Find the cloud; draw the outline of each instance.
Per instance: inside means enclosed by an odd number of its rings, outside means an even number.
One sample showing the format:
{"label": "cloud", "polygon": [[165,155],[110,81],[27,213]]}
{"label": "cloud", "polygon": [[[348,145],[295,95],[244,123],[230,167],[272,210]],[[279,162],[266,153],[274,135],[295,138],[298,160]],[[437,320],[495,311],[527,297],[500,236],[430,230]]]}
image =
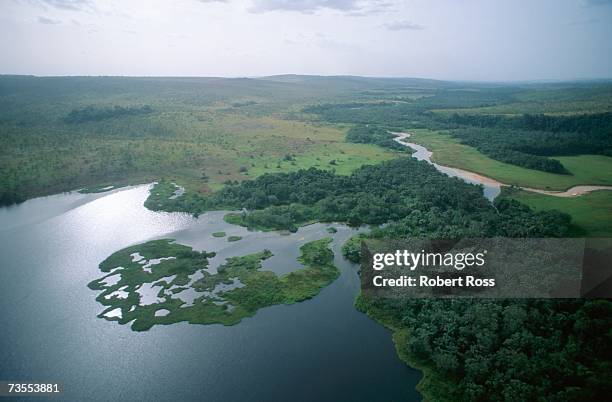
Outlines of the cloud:
{"label": "cloud", "polygon": [[368,2],[357,0],[253,0],[253,4],[249,11],[256,13],[275,11],[291,11],[309,14],[322,9],[328,9],[346,12],[357,12],[361,10],[365,7],[372,4],[381,3],[378,1],[372,1]]}
{"label": "cloud", "polygon": [[52,25],[56,25],[61,23],[61,21],[48,18],[39,16],[37,19],[37,22],[43,24]]}
{"label": "cloud", "polygon": [[382,25],[382,27],[392,31],[409,30],[421,30],[425,29],[425,27],[421,25],[413,23],[409,21],[394,21],[396,22],[387,23]]}
{"label": "cloud", "polygon": [[91,0],[38,0],[39,3],[50,6],[60,9],[69,10],[80,10],[89,9],[93,8],[93,4]]}

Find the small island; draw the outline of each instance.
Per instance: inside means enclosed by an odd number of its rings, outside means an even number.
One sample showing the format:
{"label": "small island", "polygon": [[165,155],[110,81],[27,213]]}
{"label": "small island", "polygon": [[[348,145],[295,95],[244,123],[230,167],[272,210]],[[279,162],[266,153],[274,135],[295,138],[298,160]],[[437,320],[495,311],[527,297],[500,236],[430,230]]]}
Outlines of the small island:
{"label": "small island", "polygon": [[[227,258],[224,264],[218,267],[216,274],[208,271],[208,260],[216,253],[195,251],[190,247],[175,243],[173,239],[156,240],[126,248],[113,254],[100,264],[100,270],[107,275],[88,284],[90,289],[100,291],[96,300],[106,307],[98,317],[124,324],[132,322],[131,327],[134,331],[145,331],[156,325],[166,325],[183,321],[195,324],[212,324],[235,325],[245,317],[252,316],[261,308],[277,304],[293,304],[313,297],[339,276],[339,271],[333,264],[333,253],[329,247],[332,238],[325,238],[307,243],[300,247],[301,255],[298,260],[306,267],[278,277],[274,272],[260,270],[263,261],[273,256],[269,250],[243,256]],[[180,297],[183,292],[191,294],[191,300],[187,301]]]}

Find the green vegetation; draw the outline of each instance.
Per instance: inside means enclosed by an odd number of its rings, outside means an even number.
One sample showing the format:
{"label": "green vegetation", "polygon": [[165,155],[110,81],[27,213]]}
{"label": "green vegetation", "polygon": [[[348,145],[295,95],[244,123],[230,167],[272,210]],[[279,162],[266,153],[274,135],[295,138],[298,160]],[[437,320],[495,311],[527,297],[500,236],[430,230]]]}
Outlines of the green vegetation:
{"label": "green vegetation", "polygon": [[[218,323],[226,325],[236,325],[242,318],[254,315],[258,309],[277,304],[293,304],[316,296],[322,288],[334,281],[339,275],[339,271],[333,264],[333,253],[328,247],[331,237],[303,244],[299,261],[306,267],[279,277],[271,271],[261,271],[261,261],[271,257],[272,253],[268,250],[245,256],[228,258],[215,275],[205,271],[209,259],[214,253],[198,252],[167,239],[153,241],[123,249],[113,254],[100,264],[101,271],[108,274],[88,285],[93,290],[101,291],[96,300],[107,308],[98,317],[124,324],[132,322],[131,328],[136,331],[145,331],[156,325],[166,325],[182,321],[194,324],[207,324]],[[189,287],[201,294],[190,306],[180,299],[180,294]],[[139,290],[148,287],[154,291],[156,301],[144,304]],[[192,275],[199,271],[203,276],[190,284]],[[115,275],[121,276],[113,285],[105,282]],[[111,312],[120,309],[120,316],[114,316]],[[161,316],[155,312],[166,313]]]}
{"label": "green vegetation", "polygon": [[232,235],[233,236],[229,236],[227,239],[228,242],[234,242],[242,240],[242,236],[238,236]]}
{"label": "green vegetation", "polygon": [[460,143],[459,141],[444,133],[427,130],[411,130],[412,135],[409,140],[424,146],[433,153],[432,159],[437,163],[479,173],[511,185],[552,190],[565,190],[576,185],[612,185],[612,158],[600,155],[588,155],[555,157],[572,175],[553,174],[524,168],[496,161],[484,155],[474,148]]}
{"label": "green vegetation", "polygon": [[[405,149],[394,142],[389,131],[411,131],[413,141],[429,148],[438,163],[477,172],[509,184],[562,191],[575,185],[612,185],[612,159],[608,155],[612,86],[609,82],[505,85],[441,82],[429,80],[285,76],[258,79],[177,78],[47,78],[0,76],[0,206],[34,197],[89,186],[84,191],[102,191],[106,186],[158,181],[144,205],[153,210],[188,212],[195,215],[212,210],[246,210],[225,216],[226,221],[253,229],[295,231],[301,225],[316,221],[383,225],[346,243],[341,252],[352,261],[360,260],[360,238],[454,237],[469,236],[554,237],[582,234],[609,235],[610,193],[598,192],[575,198],[556,198],[522,192],[506,193],[492,205],[483,198],[479,188],[445,176],[429,165],[401,155]],[[430,400],[604,400],[610,387],[610,303],[606,301],[394,300],[361,298],[357,299],[357,307],[393,330],[396,347],[403,360],[425,372],[418,389]],[[159,240],[119,250],[99,266],[106,276],[88,285],[101,293],[96,298],[106,308],[100,316],[140,330],[176,322],[234,324],[268,305],[297,302],[314,296],[338,276],[326,238],[301,247],[304,268],[282,277],[261,269],[261,261],[272,256],[269,251],[227,259],[215,275],[205,271],[212,253],[198,252],[168,240]],[[202,293],[190,305],[179,298],[188,289]],[[118,282],[110,285],[113,275],[120,275]],[[148,288],[154,295],[140,295]]]}
{"label": "green vegetation", "polygon": [[569,116],[525,115],[514,117],[503,116],[454,114],[446,122],[451,126],[465,127],[451,132],[452,136],[459,139],[462,143],[473,147],[496,160],[532,169],[561,174],[570,174],[558,160],[548,158],[548,156],[563,155],[600,154],[612,156],[612,138],[608,135],[612,127],[612,113],[603,113],[599,114],[581,114]]}
{"label": "green vegetation", "polygon": [[342,249],[342,255],[348,260],[354,263],[359,263],[361,259],[361,246],[363,239],[368,237],[364,234],[360,234],[350,238],[343,244]]}
{"label": "green vegetation", "polygon": [[570,85],[558,84],[536,86],[538,90],[531,90],[515,91],[502,102],[492,103],[468,108],[461,106],[453,109],[447,108],[431,109],[435,114],[450,115],[457,113],[492,115],[505,115],[509,116],[527,114],[568,115],[587,113],[603,113],[612,111],[612,94],[609,89],[609,83],[574,83]]}
{"label": "green vegetation", "polygon": [[216,232],[212,233],[212,236],[215,237],[219,238],[220,237],[224,237],[226,236],[226,232],[220,231],[222,232]]}
{"label": "green vegetation", "polygon": [[557,210],[567,214],[571,216],[574,227],[572,233],[577,236],[602,237],[612,237],[612,191],[597,191],[579,196],[573,197],[555,197],[524,191],[513,191],[507,190],[501,195],[521,202],[536,211]]}
{"label": "green vegetation", "polygon": [[446,401],[463,400],[559,400],[567,401],[605,400],[611,384],[610,372],[612,368],[609,344],[610,317],[612,313],[612,303],[605,300],[504,300],[432,299],[422,300],[372,299],[362,295],[356,302],[357,308],[394,330],[394,341],[400,357],[410,365],[423,370],[424,377],[417,387],[426,400]]}
{"label": "green vegetation", "polygon": [[[567,170],[558,160],[539,155],[535,155],[530,152],[523,152],[524,147],[529,147],[527,139],[536,140],[536,135],[532,132],[508,130],[475,129],[471,129],[451,130],[451,135],[455,138],[459,139],[461,143],[471,146],[489,157],[502,162],[530,169],[557,174],[571,174]],[[511,141],[507,140],[512,137]]]}
{"label": "green vegetation", "polygon": [[153,109],[147,105],[140,107],[124,107],[115,105],[117,106],[112,107],[98,108],[93,106],[89,106],[84,108],[72,110],[64,119],[64,122],[71,124],[77,124],[94,121],[98,121],[128,116],[134,116],[152,113]]}
{"label": "green vegetation", "polygon": [[113,185],[99,185],[95,186],[92,186],[83,188],[79,190],[78,191],[78,192],[83,194],[94,193],[100,193],[113,190],[114,189],[118,188],[117,186]]}
{"label": "green vegetation", "polygon": [[[356,307],[391,329],[398,354],[407,363],[423,371],[424,377],[417,387],[426,400],[568,400],[605,399],[610,385],[611,355],[607,352],[609,319],[612,304],[607,301],[569,301],[404,300],[367,298],[361,294],[356,303]],[[359,129],[360,141],[384,144],[378,135],[386,130],[417,132],[411,139],[433,151],[435,160],[439,163],[480,173],[507,183],[531,187],[564,190],[577,184],[612,184],[612,158],[601,155],[558,156],[540,151],[529,153],[497,152],[501,147],[486,149],[486,142],[479,137],[469,146],[438,131],[452,128],[444,116],[428,114],[425,107],[418,111],[418,101],[401,105],[386,103],[333,105],[313,110],[325,121],[360,124],[370,129]],[[513,201],[525,201],[526,193],[521,192],[519,197],[500,197],[495,201],[500,216],[491,227],[479,220],[486,209],[479,205],[472,210],[456,206],[453,214],[440,208],[419,204],[406,217],[394,217],[386,227],[350,239],[343,247],[343,254],[351,261],[359,261],[361,237],[401,238],[406,236],[453,237],[469,236],[473,233],[486,236],[498,235],[528,237],[577,235],[576,225],[604,215],[610,216],[609,200],[603,192],[572,199],[529,194],[530,198],[540,200],[541,204],[527,202],[535,210]],[[477,93],[460,106],[469,111],[479,101],[491,103],[480,108],[503,107],[521,96],[520,91],[500,91],[487,102],[485,93]],[[599,204],[591,203],[590,216],[582,216],[562,204],[588,199],[601,196]],[[533,144],[555,148],[554,136],[538,134]],[[402,200],[409,195],[425,201],[429,198],[417,189],[408,189],[396,195]],[[570,226],[568,215],[553,213],[539,220],[533,210],[550,213],[557,208],[572,215],[575,223]],[[437,102],[454,103],[451,96],[433,97],[421,103],[434,106]],[[449,186],[443,191],[447,197],[441,205],[450,205],[453,192],[462,190]],[[493,156],[514,164],[504,163],[484,155],[474,147],[479,147]],[[515,164],[563,173],[555,174],[520,167]],[[592,233],[612,226],[607,218],[597,231],[590,227]],[[558,154],[573,155],[581,151],[568,151],[567,146]],[[391,204],[389,210],[401,211],[401,207]],[[491,135],[490,130],[485,133],[497,140],[506,139]],[[401,176],[406,182],[415,179]],[[565,139],[580,136],[566,135]],[[561,119],[565,123],[575,120]]]}
{"label": "green vegetation", "polygon": [[356,125],[349,130],[346,137],[347,141],[355,143],[369,143],[401,151],[405,151],[405,147],[393,140],[394,136],[387,130],[381,127],[366,125]]}
{"label": "green vegetation", "polygon": [[[240,181],[266,173],[297,170],[314,166],[347,174],[365,163],[375,163],[393,158],[396,154],[370,145],[345,143],[344,139],[347,127],[325,125],[301,119],[298,113],[292,121],[287,118],[299,108],[316,100],[352,96],[371,84],[367,81],[354,87],[339,80],[336,85],[320,85],[310,82],[297,83],[258,79],[70,77],[66,78],[1,76],[0,84],[0,205],[7,205],[33,197],[108,183],[118,186],[149,182],[163,178],[179,183],[187,189],[186,194],[205,194],[220,188],[228,181]],[[291,162],[284,159],[286,154],[295,155]]]}
{"label": "green vegetation", "polygon": [[283,230],[296,231],[298,226],[316,221],[329,222],[346,222],[351,225],[388,223],[385,229],[375,229],[373,233],[387,234],[393,237],[414,236],[435,236],[452,238],[470,233],[474,236],[491,235],[517,236],[533,234],[548,236],[566,232],[570,217],[553,211],[535,213],[516,202],[506,200],[498,202],[495,208],[482,197],[480,188],[442,174],[429,164],[406,157],[371,166],[364,166],[349,176],[335,175],[326,171],[311,169],[296,172],[261,176],[255,180],[243,182],[239,185],[228,186],[203,201],[209,206],[223,206],[234,209],[247,208],[245,212],[230,214],[225,217],[226,222],[242,225],[257,230]]}

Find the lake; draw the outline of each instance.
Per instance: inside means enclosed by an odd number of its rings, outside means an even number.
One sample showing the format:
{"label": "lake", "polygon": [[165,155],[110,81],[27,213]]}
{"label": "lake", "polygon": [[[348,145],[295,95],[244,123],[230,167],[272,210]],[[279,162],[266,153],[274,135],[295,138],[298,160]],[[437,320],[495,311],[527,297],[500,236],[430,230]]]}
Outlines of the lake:
{"label": "lake", "polygon": [[[355,309],[353,304],[360,287],[358,267],[341,258],[340,247],[356,230],[334,223],[337,233],[329,235],[324,224],[309,225],[290,235],[284,236],[276,232],[254,232],[223,222],[221,212],[207,213],[196,219],[186,214],[153,212],[142,207],[150,186],[144,185],[98,194],[69,193],[30,200],[20,205],[0,209],[0,295],[1,301],[0,378],[4,380],[57,381],[64,384],[64,400],[171,400],[244,401],[278,400],[305,401],[412,401],[422,399],[415,388],[422,374],[399,361],[389,331]],[[292,305],[281,305],[265,308],[234,326],[177,324],[154,327],[146,332],[133,332],[130,327],[95,317],[104,309],[95,299],[97,293],[86,287],[87,283],[102,276],[97,265],[114,252],[127,246],[158,238],[176,238],[179,243],[219,253],[210,263],[215,268],[229,255],[244,255],[267,247],[276,255],[263,263],[265,268],[282,274],[301,267],[296,261],[300,244],[326,236],[334,236],[335,262],[342,275],[313,299]],[[243,240],[233,243],[211,236],[216,231],[242,236]]]}

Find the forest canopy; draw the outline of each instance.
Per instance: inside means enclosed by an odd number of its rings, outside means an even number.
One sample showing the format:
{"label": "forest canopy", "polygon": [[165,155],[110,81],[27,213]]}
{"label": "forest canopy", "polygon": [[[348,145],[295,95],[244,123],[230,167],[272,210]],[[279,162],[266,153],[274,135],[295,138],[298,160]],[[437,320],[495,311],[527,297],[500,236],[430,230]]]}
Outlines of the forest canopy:
{"label": "forest canopy", "polygon": [[93,122],[127,116],[133,116],[153,113],[153,109],[150,105],[138,106],[132,106],[126,107],[115,105],[116,106],[100,107],[89,106],[78,109],[74,109],[64,118],[64,122],[70,124],[76,124],[88,122]]}

